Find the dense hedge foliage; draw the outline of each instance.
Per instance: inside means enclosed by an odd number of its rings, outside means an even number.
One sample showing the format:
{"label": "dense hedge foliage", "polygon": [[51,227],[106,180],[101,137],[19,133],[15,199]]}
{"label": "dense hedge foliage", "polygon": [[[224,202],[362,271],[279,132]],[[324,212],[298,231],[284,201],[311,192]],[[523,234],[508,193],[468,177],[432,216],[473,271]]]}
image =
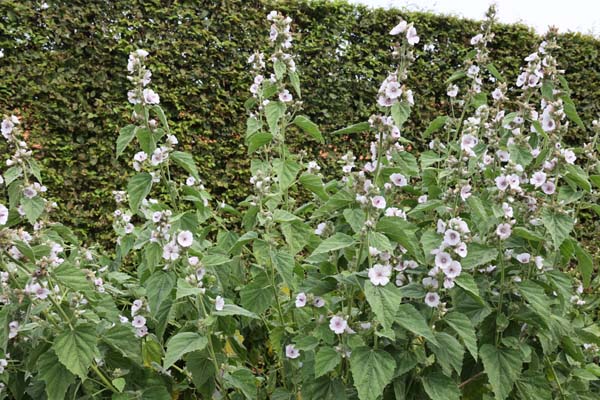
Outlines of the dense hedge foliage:
{"label": "dense hedge foliage", "polygon": [[[247,195],[248,160],[242,138],[245,127],[243,103],[249,84],[246,59],[257,44],[265,46],[263,18],[272,5],[256,0],[196,1],[164,1],[116,0],[108,2],[48,0],[43,10],[37,1],[5,0],[0,3],[0,47],[5,52],[0,61],[3,74],[0,84],[0,113],[13,112],[20,114],[32,128],[30,141],[34,143],[47,177],[46,185],[61,207],[59,219],[92,237],[107,241],[111,236],[108,215],[113,206],[110,192],[126,183],[124,161],[114,159],[113,149],[118,127],[126,125],[129,117],[124,100],[128,83],[124,72],[127,55],[133,48],[142,47],[151,51],[157,91],[165,94],[161,102],[173,120],[173,128],[185,150],[192,151],[211,192],[229,202],[235,202]],[[277,3],[278,8],[292,17],[299,36],[296,51],[303,78],[302,87],[310,96],[305,101],[304,110],[326,133],[346,125],[348,121],[366,120],[374,108],[372,100],[390,62],[388,31],[402,12],[395,10],[370,10],[364,7],[329,1],[301,2]],[[478,23],[450,17],[414,13],[409,16],[426,40],[418,46],[416,64],[408,80],[418,99],[410,122],[418,124],[416,131],[424,130],[436,109],[440,115],[448,107],[445,79],[458,67],[469,49],[469,40],[478,29]],[[560,37],[559,63],[564,67],[582,118],[588,124],[597,116],[600,97],[600,65],[596,63],[600,42],[581,34],[565,34]],[[530,53],[538,39],[532,31],[521,25],[499,25],[491,50],[498,67],[513,82],[522,63],[520,55]],[[366,138],[325,136],[330,151],[319,153],[324,162],[334,163],[335,155],[352,148],[366,148]],[[434,44],[434,51],[426,51],[422,45]]]}

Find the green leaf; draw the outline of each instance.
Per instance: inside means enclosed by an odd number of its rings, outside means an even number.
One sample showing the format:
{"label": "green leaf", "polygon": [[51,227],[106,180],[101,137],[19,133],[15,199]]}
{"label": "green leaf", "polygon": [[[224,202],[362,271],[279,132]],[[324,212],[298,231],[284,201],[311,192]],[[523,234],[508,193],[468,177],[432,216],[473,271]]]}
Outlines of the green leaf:
{"label": "green leaf", "polygon": [[490,63],[486,65],[486,66],[488,70],[492,75],[495,79],[501,82],[504,82],[504,79],[493,63]]}
{"label": "green leaf", "polygon": [[155,271],[145,283],[145,284],[151,315],[155,316],[158,312],[160,307],[163,302],[171,297],[171,293],[176,284],[176,280],[173,274],[162,271]]}
{"label": "green leaf", "polygon": [[416,236],[417,226],[400,218],[392,217],[382,217],[376,225],[376,230],[385,234],[393,241],[398,243],[408,250],[410,255],[420,262],[424,261],[423,255],[419,246],[419,242]]}
{"label": "green leaf", "polygon": [[344,128],[331,132],[330,135],[342,135],[354,133],[362,132],[370,130],[370,126],[369,122],[363,122],[355,124],[354,124],[345,128]]}
{"label": "green leaf", "polygon": [[460,261],[463,268],[468,269],[472,269],[478,266],[486,264],[492,262],[497,259],[498,254],[498,250],[495,248],[476,243],[470,243],[468,246],[468,252],[467,256]]}
{"label": "green leaf", "polygon": [[161,106],[157,105],[155,105],[151,107],[151,110],[155,112],[158,117],[162,127],[167,133],[171,133],[169,128],[167,119]]}
{"label": "green leaf", "polygon": [[399,128],[404,124],[410,115],[411,109],[410,105],[406,102],[396,102],[391,108],[391,115],[394,121],[395,125]]}
{"label": "green leaf", "polygon": [[299,217],[288,211],[280,209],[276,209],[273,214],[273,221],[280,223],[296,221],[301,220]]}
{"label": "green leaf", "polygon": [[305,399],[332,400],[346,400],[347,398],[345,391],[346,389],[344,383],[338,378],[332,378],[328,376],[324,376],[316,379],[310,379],[305,382],[302,387],[302,398]]}
{"label": "green leaf", "polygon": [[224,378],[225,382],[235,388],[241,391],[246,399],[256,399],[257,391],[256,382],[256,378],[249,369],[245,368],[239,368],[231,373],[225,373]]}
{"label": "green leaf", "polygon": [[290,79],[290,82],[295,91],[299,98],[301,98],[301,90],[299,77],[296,71],[288,71],[288,75]]}
{"label": "green leaf", "polygon": [[232,316],[237,315],[247,317],[253,319],[259,319],[258,315],[239,306],[232,304],[225,304],[222,310],[218,311],[214,311],[213,314],[219,316]]}
{"label": "green leaf", "polygon": [[459,400],[461,396],[460,391],[454,380],[435,370],[434,372],[430,372],[423,376],[422,381],[425,391],[432,400]]}
{"label": "green leaf", "polygon": [[446,123],[447,119],[448,121],[448,116],[438,116],[432,121],[422,135],[423,138],[428,138],[432,134],[443,128]]}
{"label": "green leaf", "polygon": [[321,143],[323,143],[324,139],[317,125],[311,121],[308,117],[300,115],[296,116],[292,123],[300,128],[305,132]]}
{"label": "green leaf", "polygon": [[248,148],[248,154],[251,154],[261,147],[271,142],[273,138],[273,135],[267,132],[259,132],[254,134],[247,140]]}
{"label": "green leaf", "polygon": [[321,242],[317,248],[313,251],[312,255],[327,253],[333,251],[342,249],[351,246],[355,243],[354,239],[352,237],[339,232]]}
{"label": "green leaf", "polygon": [[275,75],[277,80],[281,80],[283,77],[287,69],[286,64],[282,61],[278,59],[274,62],[274,69]]}
{"label": "green leaf", "polygon": [[147,128],[143,127],[136,127],[134,131],[135,135],[137,138],[141,148],[146,154],[151,155],[156,148],[156,139],[151,130]]}
{"label": "green leaf", "polygon": [[407,176],[419,176],[419,170],[417,161],[414,155],[407,151],[396,153],[394,159],[400,169],[401,173]]}
{"label": "green leaf", "polygon": [[283,234],[291,252],[293,256],[294,255],[300,252],[309,242],[309,237],[313,234],[313,230],[309,226],[303,222],[299,221],[293,221],[288,223],[283,223],[280,228]]}
{"label": "green leaf", "polygon": [[564,111],[568,118],[572,121],[576,123],[581,129],[585,130],[585,126],[582,121],[578,114],[574,103],[568,95],[563,95],[562,99],[564,103]]}
{"label": "green leaf", "polygon": [[265,111],[266,117],[270,132],[274,136],[278,134],[279,130],[279,121],[283,115],[285,111],[285,105],[278,101],[270,101],[265,107]]}
{"label": "green leaf", "polygon": [[523,146],[519,145],[510,145],[509,147],[510,157],[512,161],[525,167],[533,161],[533,157],[530,150]]}
{"label": "green leaf", "polygon": [[575,165],[567,165],[566,168],[567,172],[564,177],[568,182],[573,184],[579,187],[587,192],[590,192],[592,188],[590,183],[588,174],[579,166]]}
{"label": "green leaf", "polygon": [[119,135],[116,142],[116,159],[121,155],[132,140],[135,136],[135,132],[136,126],[131,124],[124,127],[119,131]]}
{"label": "green leaf", "polygon": [[279,251],[271,254],[271,261],[287,286],[291,289],[295,289],[297,287],[293,272],[295,264],[294,257],[290,254],[286,252]]}
{"label": "green leaf", "polygon": [[270,307],[274,300],[274,292],[269,278],[265,273],[261,273],[255,277],[253,281],[243,287],[240,292],[242,306],[247,309],[258,314],[262,313]]}
{"label": "green leaf", "polygon": [[383,393],[384,389],[392,380],[396,366],[394,358],[388,353],[382,350],[374,350],[368,347],[364,346],[353,349],[350,359],[351,370],[355,386],[358,392],[358,396],[360,400],[377,400]]}
{"label": "green leaf", "polygon": [[363,229],[366,218],[366,214],[362,209],[358,208],[348,208],[343,210],[343,215],[346,221],[351,227],[355,233],[358,233]]}
{"label": "green leaf", "polygon": [[202,258],[202,264],[206,267],[212,267],[225,264],[231,261],[231,259],[227,256],[222,254],[216,253],[212,253],[214,254],[205,254]]}
{"label": "green leaf", "polygon": [[122,324],[117,324],[104,333],[101,337],[101,340],[106,343],[125,357],[128,358],[136,363],[140,364],[142,363],[140,342],[131,326]]}
{"label": "green leaf", "polygon": [[486,304],[485,303],[480,294],[479,289],[472,275],[468,274],[462,274],[455,279],[455,284],[464,290],[468,293],[469,297],[470,296],[476,301],[482,305]]}
{"label": "green leaf", "polygon": [[435,345],[439,345],[434,334],[423,316],[413,305],[407,303],[399,305],[398,309],[396,322],[407,330],[418,336],[422,336]]}
{"label": "green leaf", "polygon": [[438,345],[430,344],[431,349],[435,355],[438,363],[442,368],[445,375],[452,376],[453,369],[459,377],[461,375],[464,353],[464,348],[454,337],[444,332],[440,332],[435,335]]}
{"label": "green leaf", "polygon": [[575,243],[574,247],[576,258],[577,256],[579,270],[582,276],[583,285],[586,287],[590,286],[591,278],[594,269],[592,257],[590,255],[579,243]]}
{"label": "green leaf", "polygon": [[10,184],[21,176],[23,171],[21,167],[17,165],[16,165],[4,171],[4,185],[9,186]]}
{"label": "green leaf", "polygon": [[45,389],[48,400],[64,400],[69,386],[75,382],[75,376],[68,371],[59,361],[53,350],[49,350],[40,356],[37,362],[38,376],[45,384]]}
{"label": "green leaf", "polygon": [[445,82],[445,84],[448,84],[454,81],[461,79],[466,76],[466,73],[463,71],[455,71]]}
{"label": "green leaf", "polygon": [[320,199],[326,201],[329,197],[324,188],[324,185],[321,177],[319,176],[307,173],[303,173],[299,179],[300,184],[310,191],[317,195]]}
{"label": "green leaf", "polygon": [[182,332],[184,333],[179,333],[172,337],[167,343],[167,348],[162,368],[167,369],[177,362],[184,355],[191,352],[202,350],[207,346],[208,342],[207,338],[195,332]]}
{"label": "green leaf", "polygon": [[512,390],[514,384],[521,374],[522,361],[520,351],[509,349],[499,349],[490,344],[485,344],[480,349],[479,353],[483,363],[485,372],[492,387],[496,400],[503,400],[507,398]]}
{"label": "green leaf", "polygon": [[43,199],[39,195],[32,198],[28,198],[23,196],[20,201],[24,212],[27,219],[30,224],[34,224],[37,220],[43,213],[45,204]]}
{"label": "green leaf", "polygon": [[469,318],[463,314],[456,312],[450,312],[443,317],[443,320],[457,333],[476,362],[478,358],[477,341],[475,330],[473,325]]}
{"label": "green leaf", "polygon": [[559,249],[563,242],[569,235],[574,226],[574,220],[570,217],[555,209],[545,208],[542,212],[541,216],[543,224],[550,235],[552,239],[555,249]]}
{"label": "green leaf", "polygon": [[137,212],[142,201],[150,193],[152,186],[152,178],[150,174],[146,172],[144,172],[131,177],[128,183],[127,191],[129,198],[130,207],[133,212]]}
{"label": "green leaf", "polygon": [[203,352],[194,352],[188,354],[185,358],[186,364],[186,368],[191,372],[192,376],[192,381],[197,388],[201,386],[215,375],[216,371],[215,370],[214,363],[203,354]]}
{"label": "green leaf", "polygon": [[339,353],[331,347],[322,347],[317,353],[315,357],[315,378],[322,376],[335,369],[341,361],[341,357]]}
{"label": "green leaf", "polygon": [[78,376],[82,379],[86,378],[88,374],[88,369],[91,365],[95,356],[99,353],[96,345],[97,339],[94,325],[87,323],[83,323],[58,335],[52,347],[60,362],[63,365],[72,373]]}
{"label": "green leaf", "polygon": [[83,270],[74,266],[67,262],[65,262],[59,266],[51,272],[51,275],[60,283],[76,291],[83,291],[92,289],[91,282],[87,279],[86,275]]}
{"label": "green leaf", "polygon": [[292,160],[286,159],[287,160],[282,160],[274,160],[273,164],[277,174],[280,190],[287,190],[291,186],[295,179],[301,168],[299,164]]}
{"label": "green leaf", "polygon": [[195,163],[192,155],[188,153],[180,151],[175,151],[170,154],[170,158],[178,165],[182,168],[198,181],[200,181],[200,177]]}
{"label": "green leaf", "polygon": [[375,286],[370,281],[366,281],[364,288],[365,296],[374,313],[379,321],[385,329],[391,329],[392,325],[395,321],[402,299],[401,293],[398,288],[391,284],[383,286]]}

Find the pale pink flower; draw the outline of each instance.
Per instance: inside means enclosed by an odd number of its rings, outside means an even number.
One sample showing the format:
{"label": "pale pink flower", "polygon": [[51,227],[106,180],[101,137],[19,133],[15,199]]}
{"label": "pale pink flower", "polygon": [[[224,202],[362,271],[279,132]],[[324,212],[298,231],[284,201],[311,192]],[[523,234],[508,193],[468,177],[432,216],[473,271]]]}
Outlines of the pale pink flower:
{"label": "pale pink flower", "polygon": [[384,197],[379,195],[372,198],[371,197],[371,202],[372,206],[378,209],[385,209],[386,207],[386,201]]}
{"label": "pale pink flower", "polygon": [[449,266],[452,262],[453,261],[450,255],[446,252],[441,251],[436,254],[435,259],[435,265],[440,268],[445,268]]}
{"label": "pale pink flower", "polygon": [[397,35],[406,31],[407,27],[407,22],[403,20],[400,23],[393,28],[392,29],[389,34],[392,35]]}
{"label": "pale pink flower", "polygon": [[531,256],[529,253],[521,253],[516,256],[516,259],[521,263],[525,264],[530,262]]}
{"label": "pale pink flower", "polygon": [[177,243],[182,247],[187,248],[185,247],[190,247],[193,243],[193,234],[189,231],[185,230],[180,232],[179,233],[177,237]]}
{"label": "pale pink flower", "polygon": [[300,356],[300,352],[298,349],[297,350],[293,344],[288,344],[285,349],[286,357],[291,359],[295,359],[299,357]]}
{"label": "pale pink flower", "polygon": [[407,29],[406,37],[408,42],[410,45],[414,45],[418,43],[420,39],[415,28],[411,26],[411,27]]}
{"label": "pale pink flower", "polygon": [[329,326],[332,331],[337,334],[343,334],[347,326],[347,321],[343,318],[339,316],[333,316],[330,321],[330,322]]}
{"label": "pale pink flower", "polygon": [[218,311],[222,311],[224,307],[225,303],[225,302],[222,296],[217,296],[215,299],[215,309]]}
{"label": "pale pink flower", "polygon": [[444,244],[448,245],[449,246],[455,246],[460,243],[460,233],[452,229],[449,229],[445,231],[444,236]]}
{"label": "pale pink flower", "polygon": [[384,286],[388,284],[390,280],[391,274],[391,266],[389,265],[376,264],[371,268],[369,269],[368,274],[370,280],[373,285],[377,286],[379,285]]}
{"label": "pale pink flower", "polygon": [[295,305],[297,308],[301,308],[305,306],[306,305],[307,297],[305,293],[304,292],[300,292],[302,293],[297,294],[295,301]]}
{"label": "pale pink flower", "polygon": [[396,186],[401,187],[406,186],[408,182],[405,176],[399,173],[394,173],[390,175],[390,179],[392,183]]}
{"label": "pale pink flower", "polygon": [[548,195],[551,195],[555,193],[556,188],[555,184],[551,181],[546,181],[545,183],[541,185],[541,188],[544,193]]}
{"label": "pale pink flower", "polygon": [[547,174],[542,171],[539,171],[532,174],[530,181],[533,185],[537,188],[543,185],[546,181]]}
{"label": "pale pink flower", "polygon": [[503,223],[498,225],[496,232],[500,239],[504,240],[511,236],[512,231],[512,228],[510,224],[506,223]]}
{"label": "pale pink flower", "polygon": [[146,318],[140,315],[138,315],[134,317],[131,323],[133,327],[138,328],[140,328],[146,325]]}
{"label": "pale pink flower", "polygon": [[434,292],[429,292],[425,297],[425,304],[430,307],[434,308],[438,307],[440,300],[440,298],[438,294]]}

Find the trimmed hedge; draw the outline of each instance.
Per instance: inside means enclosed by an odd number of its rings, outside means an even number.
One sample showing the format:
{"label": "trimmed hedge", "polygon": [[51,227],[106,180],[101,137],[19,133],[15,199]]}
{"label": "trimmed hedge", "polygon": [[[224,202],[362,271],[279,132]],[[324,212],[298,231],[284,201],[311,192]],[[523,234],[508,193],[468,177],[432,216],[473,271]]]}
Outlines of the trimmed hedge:
{"label": "trimmed hedge", "polygon": [[[247,195],[248,161],[244,144],[245,116],[244,105],[251,77],[245,60],[257,47],[266,47],[266,13],[275,7],[293,18],[296,35],[294,50],[301,73],[306,113],[325,133],[366,119],[375,109],[375,93],[390,68],[388,32],[401,15],[415,23],[421,37],[416,64],[408,78],[417,100],[410,122],[418,130],[424,130],[432,116],[448,108],[445,79],[457,68],[470,48],[469,40],[478,29],[478,22],[443,16],[378,9],[327,1],[269,3],[256,0],[197,1],[123,0],[101,1],[47,0],[48,9],[40,9],[38,0],[5,0],[0,3],[0,46],[6,55],[0,59],[0,113],[21,113],[45,171],[49,192],[60,205],[56,218],[88,235],[88,239],[108,243],[112,236],[110,214],[114,206],[111,191],[124,188],[131,153],[115,161],[113,148],[119,127],[126,125],[132,108],[126,103],[126,66],[128,53],[137,47],[149,50],[154,84],[183,148],[194,153],[208,187],[217,199],[235,203]],[[600,100],[600,66],[597,62],[600,42],[589,36],[571,33],[560,36],[561,61],[583,120],[588,124],[598,115]],[[525,56],[534,50],[540,38],[523,25],[498,25],[491,53],[498,69],[513,83]],[[325,148],[306,147],[310,154],[333,168],[337,155],[352,148],[358,154],[366,154],[367,137],[328,137]],[[574,142],[586,141],[586,133],[575,130]],[[423,51],[423,44],[435,44],[435,52]],[[294,143],[304,146],[300,135]]]}

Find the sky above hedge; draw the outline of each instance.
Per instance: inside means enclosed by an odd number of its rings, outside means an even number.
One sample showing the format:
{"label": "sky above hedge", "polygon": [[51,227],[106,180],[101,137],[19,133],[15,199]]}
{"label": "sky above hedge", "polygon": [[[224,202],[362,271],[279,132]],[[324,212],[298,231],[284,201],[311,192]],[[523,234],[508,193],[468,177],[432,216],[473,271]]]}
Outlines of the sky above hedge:
{"label": "sky above hedge", "polygon": [[[499,20],[508,23],[522,22],[535,28],[538,33],[544,33],[549,25],[559,26],[561,33],[569,30],[600,35],[600,1],[592,0],[571,0],[567,2],[560,0],[497,0]],[[458,15],[477,20],[482,19],[485,11],[491,1],[479,0],[348,0],[352,3],[360,3],[372,6],[405,8],[415,11],[430,11],[447,14]]]}

